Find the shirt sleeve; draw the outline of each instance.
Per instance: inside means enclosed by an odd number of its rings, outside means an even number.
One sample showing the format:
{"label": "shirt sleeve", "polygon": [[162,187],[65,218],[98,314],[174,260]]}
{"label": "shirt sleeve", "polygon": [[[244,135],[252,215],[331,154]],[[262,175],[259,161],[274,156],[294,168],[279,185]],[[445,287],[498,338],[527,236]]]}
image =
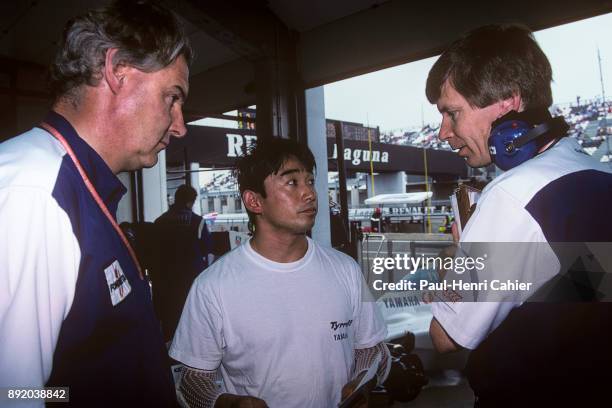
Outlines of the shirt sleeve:
{"label": "shirt sleeve", "polygon": [[[538,224],[525,209],[501,188],[497,188],[482,198],[461,237],[461,249],[467,249],[466,255],[474,257],[481,256],[485,258],[483,270],[477,272],[479,281],[487,280],[489,284],[487,291],[478,291],[476,301],[465,301],[453,302],[446,299],[437,299],[432,305],[432,314],[451,338],[460,345],[469,349],[475,349],[494,329],[498,327],[514,308],[521,305],[529,293],[533,293],[557,273],[560,267],[559,261],[544,236]],[[532,290],[528,292],[511,291],[503,292],[492,290],[490,285],[493,280],[531,283]]]}
{"label": "shirt sleeve", "polygon": [[225,345],[223,334],[223,324],[221,310],[213,289],[213,279],[209,279],[210,273],[200,275],[194,282],[191,288],[169,351],[170,356],[188,366],[203,370],[214,370],[218,368],[221,362]]}
{"label": "shirt sleeve", "polygon": [[470,349],[475,349],[488,335],[492,330],[500,324],[507,315],[516,305],[512,303],[504,302],[482,302],[478,303],[472,302],[460,302],[453,304],[439,301],[432,303],[432,311],[433,315],[447,333],[456,343],[465,348]]}
{"label": "shirt sleeve", "polygon": [[80,260],[80,248],[72,230],[69,218],[47,191],[23,187],[0,188],[0,387],[43,387],[51,374],[53,357],[61,326],[72,305]]}
{"label": "shirt sleeve", "polygon": [[366,284],[362,273],[357,263],[351,260],[351,268],[354,284],[354,299],[356,299],[354,306],[355,334],[355,349],[362,349],[372,347],[385,340],[387,333],[387,329],[381,314]]}

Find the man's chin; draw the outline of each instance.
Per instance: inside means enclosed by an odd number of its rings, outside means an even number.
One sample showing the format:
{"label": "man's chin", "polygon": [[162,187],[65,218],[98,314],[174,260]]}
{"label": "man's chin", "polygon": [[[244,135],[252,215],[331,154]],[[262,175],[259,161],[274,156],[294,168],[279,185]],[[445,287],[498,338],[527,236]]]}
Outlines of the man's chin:
{"label": "man's chin", "polygon": [[122,171],[134,171],[139,170],[145,168],[149,168],[153,167],[157,164],[158,160],[157,154],[153,157],[148,157],[137,161],[135,160],[131,162],[127,168],[124,168],[120,170]]}
{"label": "man's chin", "polygon": [[159,160],[158,153],[157,153],[153,155],[145,158],[142,162],[142,168],[149,168],[153,167],[157,164]]}
{"label": "man's chin", "polygon": [[491,164],[492,162],[490,156],[486,158],[480,157],[473,157],[467,156],[469,157],[465,157],[466,163],[469,166],[473,168],[480,168],[485,167]]}
{"label": "man's chin", "polygon": [[312,230],[312,229],[314,226],[314,220],[313,222],[301,225],[299,229],[300,233],[307,233]]}

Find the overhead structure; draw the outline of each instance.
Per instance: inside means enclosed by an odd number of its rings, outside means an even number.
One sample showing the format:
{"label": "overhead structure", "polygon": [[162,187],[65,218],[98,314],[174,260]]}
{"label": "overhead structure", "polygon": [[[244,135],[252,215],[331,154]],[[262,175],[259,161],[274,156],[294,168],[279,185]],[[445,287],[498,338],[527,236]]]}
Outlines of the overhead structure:
{"label": "overhead structure", "polygon": [[[305,130],[304,107],[304,89],[391,66],[435,55],[462,32],[480,25],[497,22],[519,22],[537,30],[612,11],[612,0],[543,0],[537,1],[515,0],[510,7],[499,7],[496,3],[446,1],[418,2],[407,0],[310,0],[264,0],[238,1],[157,0],[176,12],[185,22],[197,56],[191,70],[191,91],[185,108],[189,119],[222,113],[236,108],[257,105],[257,128],[264,135],[302,138]],[[59,0],[52,1],[4,2],[0,4],[0,123],[0,135],[5,136],[28,127],[50,103],[44,80],[45,68],[51,60],[64,23],[71,17],[108,2],[104,0]]]}
{"label": "overhead structure", "polygon": [[[257,107],[256,122],[257,136],[292,138],[310,143],[325,143],[325,117],[312,121],[312,111],[324,116],[322,92],[315,92],[316,87],[335,81],[435,55],[466,30],[488,23],[517,22],[538,30],[612,11],[612,0],[516,0],[504,8],[493,2],[385,0],[254,0],[246,1],[154,0],[173,10],[184,22],[197,58],[190,68],[190,92],[185,107],[185,118],[190,121],[253,105]],[[35,0],[22,2],[0,1],[0,141],[36,125],[52,104],[45,85],[46,69],[53,57],[65,23],[72,17],[105,4],[110,0]],[[142,172],[144,196],[150,189],[157,190],[153,201],[162,203],[149,210],[144,205],[145,220],[164,207],[166,180],[154,181],[165,174],[165,168]],[[130,194],[131,208],[140,208],[136,203],[145,198]],[[132,194],[140,189],[130,184]],[[323,145],[313,150],[325,152]],[[162,155],[161,165],[166,166]]]}

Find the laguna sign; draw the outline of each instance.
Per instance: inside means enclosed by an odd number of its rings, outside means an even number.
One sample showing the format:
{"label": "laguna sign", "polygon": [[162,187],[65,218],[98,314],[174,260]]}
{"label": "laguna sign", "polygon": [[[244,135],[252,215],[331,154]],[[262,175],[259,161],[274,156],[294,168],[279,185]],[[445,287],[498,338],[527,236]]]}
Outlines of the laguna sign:
{"label": "laguna sign", "polygon": [[[389,151],[372,150],[370,153],[370,150],[352,149],[349,147],[344,148],[344,149],[344,160],[350,161],[353,165],[357,166],[363,162],[384,163],[389,163]],[[338,159],[338,152],[337,145],[333,144],[333,150],[332,159]]]}
{"label": "laguna sign", "polygon": [[[389,151],[372,150],[354,149],[347,147],[344,150],[344,159],[357,166],[363,162],[370,162],[370,160],[374,163],[389,163]],[[228,133],[226,134],[227,146],[227,156],[232,158],[239,157],[254,144],[258,137],[254,135],[245,135]],[[333,144],[333,150],[332,159],[337,159],[338,155],[337,145]]]}
{"label": "laguna sign", "polygon": [[[202,167],[230,167],[234,165],[236,158],[240,157],[257,139],[252,129],[232,129],[203,126],[188,125],[188,134],[183,138],[173,140],[166,150],[167,162],[176,165],[187,162],[197,162]],[[424,157],[422,149],[415,147],[372,142],[371,151],[368,142],[345,139],[342,153],[339,150],[333,138],[326,138],[329,171],[337,171],[337,159],[339,155],[343,158],[347,170],[369,172],[371,160],[375,171],[380,172],[405,171],[410,174],[423,174]],[[428,170],[431,175],[442,174],[467,176],[464,160],[449,151],[428,150],[427,154]]]}

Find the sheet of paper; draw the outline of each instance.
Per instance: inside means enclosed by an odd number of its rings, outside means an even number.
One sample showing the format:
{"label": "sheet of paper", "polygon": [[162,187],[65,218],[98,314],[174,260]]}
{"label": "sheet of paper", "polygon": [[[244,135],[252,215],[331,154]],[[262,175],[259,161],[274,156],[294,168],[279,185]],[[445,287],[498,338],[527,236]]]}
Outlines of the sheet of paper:
{"label": "sheet of paper", "polygon": [[380,353],[376,358],[373,363],[369,368],[364,376],[356,388],[357,389],[358,389],[364,385],[369,381],[376,375],[381,359]]}
{"label": "sheet of paper", "polygon": [[362,388],[371,380],[375,377],[381,360],[381,356],[379,354],[366,372],[362,379],[352,393],[346,398],[337,406],[340,408],[350,408],[358,395],[362,392]]}

